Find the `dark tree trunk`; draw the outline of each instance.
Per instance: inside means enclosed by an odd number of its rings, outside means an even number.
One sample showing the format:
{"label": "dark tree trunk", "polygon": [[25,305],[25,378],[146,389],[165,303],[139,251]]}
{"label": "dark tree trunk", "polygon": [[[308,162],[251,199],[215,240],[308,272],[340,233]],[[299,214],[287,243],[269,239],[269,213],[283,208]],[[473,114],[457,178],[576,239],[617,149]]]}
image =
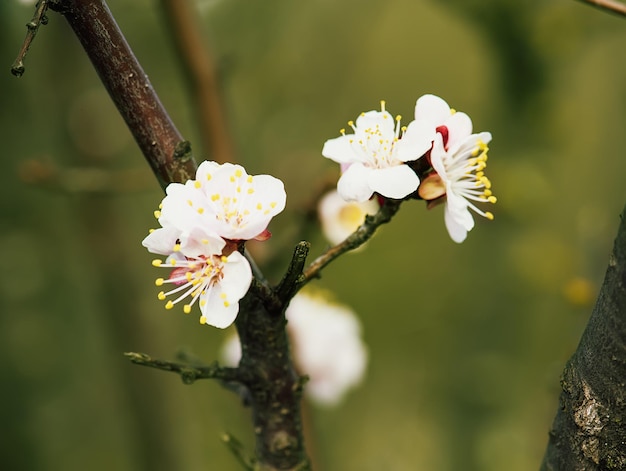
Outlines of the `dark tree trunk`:
{"label": "dark tree trunk", "polygon": [[621,214],[621,221],[603,284],[589,322],[576,351],[565,367],[561,381],[562,391],[559,402],[559,408],[550,433],[548,447],[541,467],[542,471],[554,470],[577,471],[626,470],[626,222],[626,207]]}

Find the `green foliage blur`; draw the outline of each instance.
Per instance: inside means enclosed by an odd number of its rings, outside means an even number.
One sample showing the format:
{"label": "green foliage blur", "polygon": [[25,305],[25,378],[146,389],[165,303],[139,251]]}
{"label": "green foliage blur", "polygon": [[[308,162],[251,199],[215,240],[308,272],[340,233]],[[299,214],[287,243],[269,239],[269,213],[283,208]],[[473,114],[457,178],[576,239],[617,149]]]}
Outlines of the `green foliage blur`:
{"label": "green foliage blur", "polygon": [[[560,372],[577,344],[599,289],[626,194],[626,60],[626,22],[575,1],[539,0],[362,1],[197,0],[199,19],[218,64],[239,160],[252,174],[269,173],[285,181],[289,208],[272,223],[273,239],[253,249],[271,277],[278,278],[298,237],[298,216],[324,178],[337,175],[337,166],[320,155],[322,144],[363,111],[378,108],[381,99],[408,123],[417,97],[434,92],[474,119],[475,130],[493,132],[488,171],[498,201],[493,222],[480,219],[464,244],[453,244],[445,231],[442,206],[428,211],[422,202],[406,202],[394,222],[382,229],[362,253],[346,255],[325,270],[319,283],[360,315],[371,358],[367,378],[336,410],[309,406],[310,449],[320,470],[520,471],[538,468],[557,406]],[[177,376],[130,365],[121,352],[140,351],[168,359],[184,347],[207,362],[214,360],[227,333],[199,325],[197,315],[164,310],[152,281],[158,276],[140,242],[155,222],[153,214],[163,194],[64,19],[51,11],[26,60],[26,74],[19,80],[9,74],[33,7],[6,0],[0,3],[0,130],[3,182],[0,188],[0,362],[1,373],[0,454],[4,469],[15,471],[239,470],[239,465],[220,441],[222,431],[231,433],[253,450],[249,413],[232,393],[209,381],[185,387]],[[110,7],[170,114],[202,159],[194,106],[157,1],[109,0]],[[311,256],[321,253],[326,243],[315,234]]]}

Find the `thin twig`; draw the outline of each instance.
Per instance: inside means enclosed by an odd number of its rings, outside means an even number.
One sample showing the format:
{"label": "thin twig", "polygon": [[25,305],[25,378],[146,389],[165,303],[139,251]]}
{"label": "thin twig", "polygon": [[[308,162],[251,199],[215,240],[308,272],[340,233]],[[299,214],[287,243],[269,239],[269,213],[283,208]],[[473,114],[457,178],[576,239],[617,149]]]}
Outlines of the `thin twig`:
{"label": "thin twig", "polygon": [[318,277],[323,268],[335,259],[344,253],[351,250],[356,249],[372,237],[379,226],[390,221],[399,209],[401,201],[391,200],[386,200],[377,213],[371,216],[366,216],[365,221],[358,229],[342,242],[335,246],[330,248],[323,254],[314,260],[303,272],[303,279],[299,287],[303,286],[312,279]]}
{"label": "thin twig", "polygon": [[276,289],[277,296],[285,303],[288,303],[304,281],[303,269],[310,249],[310,243],[306,241],[301,241],[296,246],[294,250],[290,264],[283,278]]}
{"label": "thin twig", "polygon": [[217,364],[201,367],[162,360],[154,359],[145,353],[125,352],[124,355],[129,358],[132,363],[139,365],[177,373],[181,376],[183,383],[187,384],[191,384],[199,379],[217,379],[229,382],[242,382],[241,375],[237,368],[221,367]]}
{"label": "thin twig", "polygon": [[243,444],[232,435],[228,433],[224,433],[221,438],[223,443],[225,444],[234,456],[244,468],[245,470],[250,471],[255,471],[255,461],[247,456],[246,455],[245,450]]}
{"label": "thin twig", "polygon": [[11,73],[17,77],[21,77],[25,73],[24,59],[38,31],[40,25],[46,25],[48,20],[45,15],[48,8],[48,0],[41,0],[37,3],[35,12],[30,22],[26,23],[27,31],[26,36],[17,57],[11,67]]}
{"label": "thin twig", "polygon": [[214,59],[208,46],[208,42],[201,34],[199,30],[199,20],[191,5],[190,0],[161,0],[166,19],[171,30],[178,57],[180,58],[183,70],[191,86],[193,93],[193,101],[198,114],[199,128],[204,150],[214,160],[220,163],[229,162],[234,162],[234,147],[227,124],[226,114],[222,105],[218,76]]}
{"label": "thin twig", "polygon": [[626,17],[626,4],[613,0],[578,0],[610,13],[615,14]]}

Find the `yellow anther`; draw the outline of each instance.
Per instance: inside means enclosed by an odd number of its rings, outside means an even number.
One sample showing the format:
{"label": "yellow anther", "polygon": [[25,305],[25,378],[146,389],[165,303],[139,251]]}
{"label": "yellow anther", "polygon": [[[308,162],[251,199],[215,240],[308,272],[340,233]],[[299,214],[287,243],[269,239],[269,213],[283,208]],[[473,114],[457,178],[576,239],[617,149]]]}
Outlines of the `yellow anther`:
{"label": "yellow anther", "polygon": [[194,181],[194,187],[197,189],[201,188],[201,182],[199,181]]}
{"label": "yellow anther", "polygon": [[268,215],[270,213],[269,208],[267,211],[266,209],[263,213],[264,215]]}
{"label": "yellow anther", "polygon": [[153,214],[154,214],[154,217],[158,219],[161,215],[161,211],[157,210],[155,210]]}
{"label": "yellow anther", "polygon": [[198,214],[203,214],[205,210],[203,209],[205,208],[198,208],[197,210]]}
{"label": "yellow anther", "polygon": [[202,307],[206,306],[207,302],[205,299],[201,299],[203,300],[200,300],[199,305]]}
{"label": "yellow anther", "polygon": [[271,201],[270,206],[272,209],[276,207],[277,206],[277,202],[272,202]]}
{"label": "yellow anther", "polygon": [[494,196],[490,196],[486,199],[491,203],[495,203],[494,204],[497,202],[497,198]]}
{"label": "yellow anther", "polygon": [[201,316],[199,322],[203,325],[207,323],[207,320],[205,316]]}
{"label": "yellow anther", "polygon": [[230,305],[231,304],[227,301],[224,301],[223,303],[224,307],[229,307]]}
{"label": "yellow anther", "polygon": [[241,187],[239,186],[237,186],[236,190],[239,194],[241,191]]}
{"label": "yellow anther", "polygon": [[483,193],[484,195],[488,197],[492,195],[492,191],[488,189],[485,189]]}
{"label": "yellow anther", "polygon": [[494,219],[494,215],[490,212],[486,212],[485,215],[486,218],[490,220],[493,220]]}
{"label": "yellow anther", "polygon": [[224,299],[228,298],[227,297],[226,293],[222,292],[220,295],[220,298],[224,300]]}
{"label": "yellow anther", "polygon": [[202,239],[201,242],[203,245],[207,245],[209,243],[208,239]]}
{"label": "yellow anther", "polygon": [[262,205],[261,203],[257,203],[256,208],[257,210],[261,210],[262,209]]}
{"label": "yellow anther", "polygon": [[164,292],[162,291],[158,293],[157,298],[162,301],[166,299],[166,296]]}
{"label": "yellow anther", "polygon": [[454,110],[456,109],[450,108],[450,113],[452,114],[454,114],[458,111]]}
{"label": "yellow anther", "polygon": [[380,103],[381,107],[381,111],[383,111],[384,113],[385,109],[386,102],[385,100],[381,100]]}
{"label": "yellow anther", "polygon": [[191,305],[187,304],[183,306],[183,311],[185,314],[189,314],[191,311]]}
{"label": "yellow anther", "polygon": [[157,286],[161,286],[163,285],[165,280],[163,279],[165,278],[157,278],[155,281],[155,285]]}
{"label": "yellow anther", "polygon": [[192,280],[192,271],[191,273],[190,271],[185,273],[185,277],[188,282],[191,282]]}
{"label": "yellow anther", "polygon": [[177,262],[173,257],[170,261],[170,265],[172,266],[176,266]]}
{"label": "yellow anther", "polygon": [[212,179],[212,175],[209,173],[207,173],[206,177],[207,181],[208,181]]}
{"label": "yellow anther", "polygon": [[242,170],[240,169],[236,169],[235,174],[236,177],[238,178],[242,176]]}
{"label": "yellow anther", "polygon": [[211,200],[213,201],[217,201],[220,197],[220,195],[216,193],[211,196]]}
{"label": "yellow anther", "polygon": [[349,122],[348,120],[348,125],[351,127],[355,126],[354,125],[354,121],[350,120]]}
{"label": "yellow anther", "polygon": [[395,118],[397,122],[400,122],[402,118],[402,116],[401,115],[397,115]]}
{"label": "yellow anther", "polygon": [[154,232],[156,230],[154,229],[149,229],[148,233],[149,231],[149,235],[150,234]]}
{"label": "yellow anther", "polygon": [[160,203],[158,207],[160,209],[164,208],[163,207],[163,203]]}
{"label": "yellow anther", "polygon": [[249,188],[247,191],[248,194],[253,194],[255,190],[253,188]]}
{"label": "yellow anther", "polygon": [[341,130],[339,131],[341,135],[345,135],[345,128],[341,128],[343,129],[339,129]]}
{"label": "yellow anther", "polygon": [[253,177],[250,175],[248,175],[247,180],[246,178],[247,183],[251,184],[253,181]]}
{"label": "yellow anther", "polygon": [[228,259],[227,258],[226,256],[222,255],[220,258],[223,263],[226,263]]}
{"label": "yellow anther", "polygon": [[243,215],[244,215],[246,216],[250,214],[250,211],[246,209],[245,209],[243,213]]}
{"label": "yellow anther", "polygon": [[231,176],[230,179],[230,180],[233,184],[236,180],[234,176]]}
{"label": "yellow anther", "polygon": [[403,133],[406,132],[407,128],[406,126],[402,126],[401,129],[401,130]]}
{"label": "yellow anther", "polygon": [[163,261],[159,259],[155,259],[152,261],[152,265],[155,267],[159,267],[162,266]]}
{"label": "yellow anther", "polygon": [[181,247],[182,246],[178,243],[173,246],[173,251],[176,252],[180,251]]}
{"label": "yellow anther", "polygon": [[173,308],[174,307],[174,303],[170,300],[165,304],[165,309],[169,310]]}
{"label": "yellow anther", "polygon": [[187,200],[187,202],[189,206],[193,206],[193,202],[191,200]]}

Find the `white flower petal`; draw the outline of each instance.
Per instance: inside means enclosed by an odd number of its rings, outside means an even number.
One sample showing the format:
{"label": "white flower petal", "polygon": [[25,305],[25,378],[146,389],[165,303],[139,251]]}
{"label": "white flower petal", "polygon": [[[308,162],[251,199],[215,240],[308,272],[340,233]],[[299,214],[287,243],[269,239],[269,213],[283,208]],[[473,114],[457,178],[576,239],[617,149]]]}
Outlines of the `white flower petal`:
{"label": "white flower petal", "polygon": [[168,255],[172,253],[175,244],[180,235],[180,231],[172,227],[167,227],[163,228],[160,228],[153,231],[142,241],[142,245],[147,248],[149,252],[162,255]]}
{"label": "white flower petal", "polygon": [[436,123],[435,127],[441,124],[451,116],[451,111],[449,106],[446,101],[439,97],[431,94],[425,94],[416,101],[415,112],[415,120],[425,120],[432,123]]}
{"label": "white flower petal", "polygon": [[235,320],[239,310],[238,302],[245,295],[249,288],[252,278],[252,274],[250,266],[247,260],[238,252],[233,252],[227,259],[222,268],[222,278],[217,282],[206,290],[206,293],[200,297],[202,312],[207,324],[223,329],[231,325]]}
{"label": "white flower petal", "polygon": [[437,134],[434,127],[428,121],[412,121],[407,127],[406,131],[397,143],[397,158],[403,162],[415,160],[422,156],[431,148],[433,140]]}
{"label": "white flower petal", "polygon": [[419,184],[419,179],[415,172],[406,165],[400,165],[381,169],[375,169],[370,172],[368,176],[368,184],[371,189],[385,197],[396,199],[400,199],[414,192],[417,188]]}
{"label": "white flower petal", "polygon": [[341,164],[349,164],[361,160],[354,150],[351,143],[354,138],[354,134],[350,134],[327,140],[324,144],[322,151],[323,156]]}
{"label": "white flower petal", "polygon": [[368,200],[372,195],[374,191],[370,187],[368,183],[368,176],[373,170],[364,166],[359,163],[354,163],[346,170],[340,178],[337,185],[337,190],[344,200],[349,201],[356,201],[360,202]]}
{"label": "white flower petal", "polygon": [[378,128],[384,138],[393,137],[395,126],[395,121],[389,112],[372,110],[361,114],[356,121],[357,134]]}
{"label": "white flower petal", "polygon": [[462,112],[456,112],[447,119],[444,124],[448,130],[448,137],[447,148],[450,149],[456,146],[468,137],[472,132],[472,122],[468,115]]}

